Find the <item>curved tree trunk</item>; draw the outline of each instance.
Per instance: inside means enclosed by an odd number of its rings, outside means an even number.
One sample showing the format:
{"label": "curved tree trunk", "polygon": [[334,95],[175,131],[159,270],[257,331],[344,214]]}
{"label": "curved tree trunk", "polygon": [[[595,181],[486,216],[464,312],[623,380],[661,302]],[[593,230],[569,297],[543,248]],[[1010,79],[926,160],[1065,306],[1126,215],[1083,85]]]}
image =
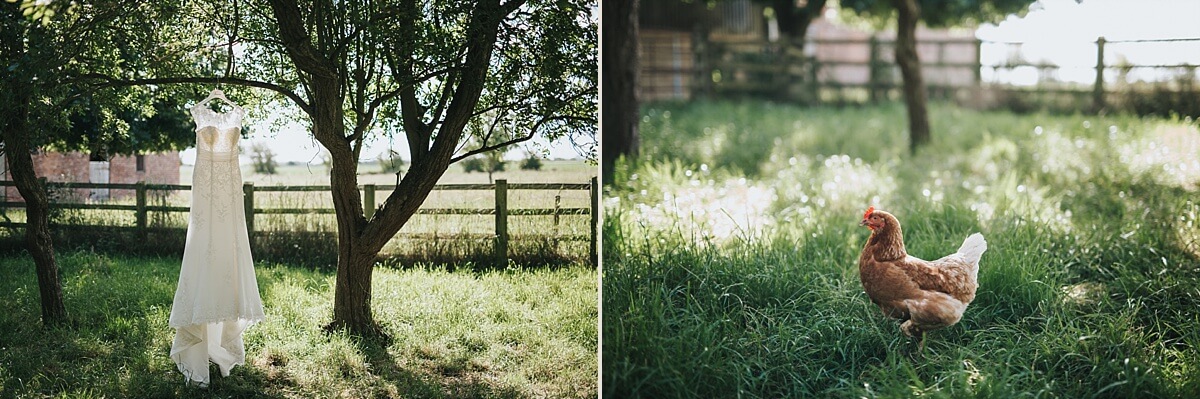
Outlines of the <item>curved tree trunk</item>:
{"label": "curved tree trunk", "polygon": [[27,218],[26,229],[27,248],[35,264],[41,302],[42,320],[45,325],[57,325],[67,321],[67,314],[64,303],[60,280],[49,227],[49,210],[48,197],[44,188],[38,181],[32,160],[31,151],[26,138],[27,106],[22,103],[9,110],[11,118],[3,127],[3,135],[5,150],[13,180],[19,192],[25,201]]}
{"label": "curved tree trunk", "polygon": [[915,30],[920,18],[921,9],[916,0],[892,0],[898,12],[898,29],[895,47],[895,60],[900,68],[903,80],[903,92],[908,113],[910,133],[910,149],[913,153],[921,146],[929,142],[931,134],[927,111],[927,96],[916,47]]}
{"label": "curved tree trunk", "polygon": [[[38,280],[43,323],[47,325],[65,324],[67,317],[49,226],[49,204],[45,188],[38,182],[31,155],[32,150],[29,143],[29,104],[33,101],[29,86],[16,71],[7,71],[0,85],[6,103],[0,105],[0,131],[12,178],[26,205],[27,220],[26,231],[27,248],[34,261]],[[7,3],[0,5],[4,23],[0,23],[0,38],[4,38],[0,48],[0,61],[5,65],[17,65],[24,54],[24,38],[23,23],[10,23],[23,17],[18,9],[18,4]]]}
{"label": "curved tree trunk", "polygon": [[605,1],[602,6],[603,29],[602,62],[603,76],[602,83],[602,156],[603,178],[606,183],[611,183],[613,163],[621,156],[631,157],[637,155],[639,150],[638,124],[639,120],[639,105],[636,91],[638,82],[638,0]]}
{"label": "curved tree trunk", "polygon": [[[345,112],[343,106],[345,99],[339,64],[321,52],[321,40],[312,40],[306,22],[296,1],[272,0],[271,5],[287,53],[296,66],[308,76],[313,136],[328,150],[331,158],[330,181],[338,235],[337,247],[338,257],[333,319],[326,329],[344,329],[357,336],[379,336],[379,326],[374,322],[370,309],[372,267],[375,253],[365,254],[360,238],[366,223],[357,185],[357,159],[346,136]],[[326,24],[330,22],[313,15],[316,24]],[[332,7],[329,3],[317,7]]]}

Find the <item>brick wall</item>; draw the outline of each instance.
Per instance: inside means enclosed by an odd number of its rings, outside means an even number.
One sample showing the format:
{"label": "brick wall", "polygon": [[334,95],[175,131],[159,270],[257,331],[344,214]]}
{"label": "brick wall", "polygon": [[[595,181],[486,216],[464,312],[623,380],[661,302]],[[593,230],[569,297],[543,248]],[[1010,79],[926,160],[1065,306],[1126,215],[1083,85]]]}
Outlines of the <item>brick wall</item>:
{"label": "brick wall", "polygon": [[[43,177],[50,181],[59,182],[87,182],[89,177],[89,158],[87,154],[77,152],[65,153],[50,152],[33,154],[34,169],[38,177]],[[5,193],[7,201],[24,202],[15,186],[8,186]],[[76,198],[86,198],[91,191],[87,189],[76,189],[69,193],[59,193],[72,195]],[[8,165],[4,165],[5,172],[4,180],[12,180]]]}
{"label": "brick wall", "polygon": [[[144,154],[144,171],[137,170],[136,156],[115,156],[110,159],[109,183],[131,183],[144,182],[152,184],[179,184],[180,176],[180,160],[178,152],[171,152],[167,153]],[[111,195],[115,198],[135,195],[133,190],[112,190]]]}
{"label": "brick wall", "polygon": [[[109,160],[109,183],[135,183],[143,181],[155,184],[179,184],[180,176],[180,163],[179,152],[169,152],[148,154],[144,155],[144,171],[137,171],[136,156],[116,156]],[[78,152],[64,153],[48,152],[34,155],[33,160],[37,175],[53,182],[88,182],[90,177],[90,158],[88,154]],[[75,189],[68,193],[59,193],[71,195],[74,201],[88,198],[92,189]],[[7,187],[5,193],[8,201],[23,201],[15,187]],[[134,190],[111,190],[110,194],[114,199],[134,195]],[[11,180],[11,176],[5,166],[4,180]]]}

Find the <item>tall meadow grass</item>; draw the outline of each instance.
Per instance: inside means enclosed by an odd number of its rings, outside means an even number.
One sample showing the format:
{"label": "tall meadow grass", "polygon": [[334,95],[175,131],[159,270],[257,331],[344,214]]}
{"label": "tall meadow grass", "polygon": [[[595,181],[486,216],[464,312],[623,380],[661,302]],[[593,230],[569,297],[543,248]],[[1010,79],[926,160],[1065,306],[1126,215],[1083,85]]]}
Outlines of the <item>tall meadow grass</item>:
{"label": "tall meadow grass", "polygon": [[[1018,115],[935,105],[930,109],[935,141],[914,155],[908,153],[902,104],[857,108],[804,108],[760,102],[702,102],[652,105],[643,110],[643,156],[617,164],[614,184],[605,188],[603,385],[607,397],[1192,397],[1200,387],[1200,233],[1196,192],[1200,177],[1200,130],[1192,120],[1083,115]],[[958,325],[929,334],[923,353],[865,297],[857,276],[857,257],[869,232],[856,224],[867,206],[888,210],[900,217],[909,254],[930,260],[953,252],[968,234],[981,231],[990,244],[981,265],[979,294]]]}

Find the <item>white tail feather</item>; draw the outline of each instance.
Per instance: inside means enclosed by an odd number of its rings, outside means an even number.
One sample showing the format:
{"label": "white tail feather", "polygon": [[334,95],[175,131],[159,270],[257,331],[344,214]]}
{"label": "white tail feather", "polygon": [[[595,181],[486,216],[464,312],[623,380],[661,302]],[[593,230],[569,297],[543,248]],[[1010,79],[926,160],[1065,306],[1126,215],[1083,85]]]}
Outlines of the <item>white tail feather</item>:
{"label": "white tail feather", "polygon": [[962,255],[965,260],[969,263],[977,266],[982,255],[987,249],[987,243],[981,234],[977,233],[974,233],[967,238],[957,252]]}

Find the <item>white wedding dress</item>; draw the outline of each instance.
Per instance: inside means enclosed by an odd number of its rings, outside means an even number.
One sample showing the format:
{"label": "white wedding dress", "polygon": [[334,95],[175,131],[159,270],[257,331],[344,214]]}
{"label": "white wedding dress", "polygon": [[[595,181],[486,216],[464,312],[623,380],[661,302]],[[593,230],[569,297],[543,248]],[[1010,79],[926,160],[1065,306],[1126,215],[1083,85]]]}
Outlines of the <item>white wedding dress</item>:
{"label": "white wedding dress", "polygon": [[205,100],[191,110],[197,125],[197,148],[193,179],[190,217],[181,271],[168,325],[177,330],[169,355],[187,379],[203,386],[209,384],[209,361],[216,362],[223,376],[228,376],[230,369],[245,362],[242,333],[249,325],[265,319],[252,261],[243,203],[242,179],[238,159],[238,144],[244,110],[235,105],[232,111],[223,114],[208,110]]}

